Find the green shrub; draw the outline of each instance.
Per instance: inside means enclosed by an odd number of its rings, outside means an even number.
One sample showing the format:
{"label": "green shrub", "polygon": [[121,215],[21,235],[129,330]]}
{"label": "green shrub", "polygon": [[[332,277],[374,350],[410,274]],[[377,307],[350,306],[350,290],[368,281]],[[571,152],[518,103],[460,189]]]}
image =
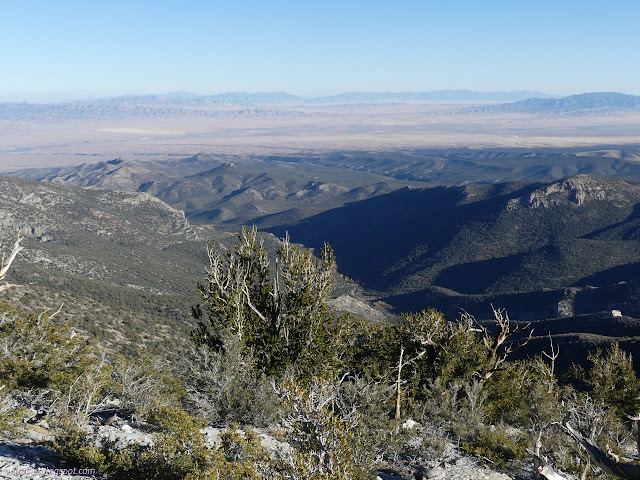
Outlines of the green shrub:
{"label": "green shrub", "polygon": [[119,355],[113,360],[111,373],[114,394],[121,402],[119,408],[120,412],[126,415],[131,415],[134,419],[139,421],[144,420],[147,414],[156,408],[180,405],[186,394],[183,383],[169,371],[155,362],[145,353],[136,350],[133,354],[126,357]]}
{"label": "green shrub", "polygon": [[74,465],[82,466],[84,468],[93,468],[99,473],[105,473],[108,469],[107,460],[107,456],[89,442],[86,429],[81,429],[71,415],[63,415],[56,420],[54,424],[55,437],[51,444],[52,448],[64,459]]}
{"label": "green shrub", "polygon": [[73,464],[94,468],[100,473],[123,479],[153,478],[163,480],[176,480],[188,478],[198,479],[204,478],[203,473],[209,464],[212,452],[205,446],[203,436],[199,429],[204,425],[182,410],[175,408],[159,408],[149,413],[148,420],[154,431],[153,446],[131,445],[119,450],[111,442],[104,442],[100,448],[93,445],[85,430],[79,428],[73,418],[67,417],[61,419],[56,425],[56,434],[52,445],[55,451],[65,459]]}
{"label": "green shrub", "polygon": [[[307,381],[314,375],[327,375],[340,368],[348,344],[344,338],[345,330],[340,317],[336,317],[329,301],[334,282],[335,262],[331,248],[326,244],[320,259],[315,258],[311,250],[292,245],[287,236],[278,251],[275,263],[275,272],[254,226],[252,230],[244,228],[235,249],[222,254],[212,244],[208,250],[207,285],[198,285],[205,311],[198,305],[192,311],[200,326],[192,335],[197,344],[219,351],[233,338],[242,346],[242,354],[254,356],[257,368],[271,375],[279,376],[291,366],[295,366],[301,379]],[[206,312],[209,321],[203,320]]]}
{"label": "green shrub", "polygon": [[37,389],[54,389],[58,391],[66,391],[77,378],[93,361],[94,345],[85,338],[74,334],[65,326],[55,327],[46,313],[26,315],[9,304],[0,303],[0,376],[7,388],[24,390]]}
{"label": "green shrub", "polygon": [[462,441],[460,446],[469,454],[486,458],[499,465],[503,466],[507,463],[514,460],[523,460],[530,457],[527,448],[530,444],[531,438],[515,432],[508,432],[507,426],[502,425],[497,426],[483,426],[472,429]]}
{"label": "green shrub", "polygon": [[211,461],[204,474],[206,479],[215,480],[260,480],[279,477],[280,473],[275,463],[267,454],[262,446],[260,438],[253,431],[241,432],[235,424],[221,434],[221,447],[213,453]]}
{"label": "green shrub", "polygon": [[0,438],[12,435],[19,431],[24,412],[24,409],[20,407],[11,395],[3,392],[5,385],[0,384]]}
{"label": "green shrub", "polygon": [[618,418],[627,421],[629,416],[634,416],[640,413],[640,397],[638,393],[640,389],[640,381],[636,376],[631,355],[621,350],[619,345],[616,341],[604,354],[599,350],[590,353],[588,358],[592,365],[588,372],[586,383],[591,389],[592,396],[597,400],[611,407]]}

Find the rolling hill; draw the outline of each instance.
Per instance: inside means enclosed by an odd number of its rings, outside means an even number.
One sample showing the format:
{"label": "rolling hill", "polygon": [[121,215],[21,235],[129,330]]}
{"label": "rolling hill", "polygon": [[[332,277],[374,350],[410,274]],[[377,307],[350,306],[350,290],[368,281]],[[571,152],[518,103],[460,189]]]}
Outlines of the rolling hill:
{"label": "rolling hill", "polygon": [[426,185],[462,185],[476,183],[499,183],[511,181],[533,182],[558,180],[570,176],[584,174],[640,180],[640,149],[638,145],[618,146],[603,145],[593,148],[543,148],[429,149],[401,150],[378,152],[363,152],[349,151],[299,156],[281,156],[261,157],[265,161],[271,161],[318,165],[345,170],[372,173],[404,181],[420,182]]}
{"label": "rolling hill", "polygon": [[317,165],[223,156],[199,154],[191,157],[161,161],[148,161],[115,159],[110,161],[69,167],[23,170],[12,174],[21,178],[75,186],[94,186],[112,189],[148,193],[185,212],[190,221],[202,224],[214,224],[237,231],[244,225],[275,226],[293,219],[301,219],[328,209],[389,192],[407,184],[388,177]]}

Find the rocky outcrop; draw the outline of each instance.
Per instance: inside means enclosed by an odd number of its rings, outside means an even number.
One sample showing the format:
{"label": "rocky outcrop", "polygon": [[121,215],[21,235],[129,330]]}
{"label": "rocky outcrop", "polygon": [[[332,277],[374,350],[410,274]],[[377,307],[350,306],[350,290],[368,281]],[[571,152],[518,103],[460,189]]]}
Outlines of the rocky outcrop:
{"label": "rocky outcrop", "polygon": [[387,321],[389,319],[390,315],[380,310],[374,308],[362,301],[349,295],[342,295],[334,299],[330,300],[330,303],[339,311],[351,313],[357,315],[370,321],[376,323]]}
{"label": "rocky outcrop", "polygon": [[597,200],[606,201],[611,201],[615,203],[629,203],[630,201],[624,189],[620,189],[622,182],[617,181],[615,185],[609,180],[588,175],[580,175],[543,186],[523,197],[510,199],[507,204],[507,210],[513,210],[521,206],[528,208],[549,208],[553,206],[570,204],[581,206],[588,202]]}

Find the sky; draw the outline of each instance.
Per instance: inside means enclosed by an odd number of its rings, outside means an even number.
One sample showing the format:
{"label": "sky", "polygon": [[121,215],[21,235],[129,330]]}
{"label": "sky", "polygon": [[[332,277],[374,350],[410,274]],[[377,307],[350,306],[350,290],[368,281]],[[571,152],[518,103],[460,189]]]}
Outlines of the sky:
{"label": "sky", "polygon": [[50,1],[0,0],[0,100],[45,100],[183,91],[205,94],[228,92],[263,92],[282,91],[305,96],[334,94],[349,91],[421,91],[460,89],[483,91],[532,90],[559,95],[599,91],[615,91],[640,95],[640,3],[636,0],[575,1],[571,0],[447,0],[312,0],[226,0],[168,0]]}

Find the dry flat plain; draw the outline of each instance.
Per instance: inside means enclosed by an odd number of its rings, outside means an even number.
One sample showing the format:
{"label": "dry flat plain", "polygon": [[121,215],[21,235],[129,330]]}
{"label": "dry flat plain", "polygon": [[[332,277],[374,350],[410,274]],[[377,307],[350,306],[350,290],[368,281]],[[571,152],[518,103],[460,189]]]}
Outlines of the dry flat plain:
{"label": "dry flat plain", "polygon": [[144,159],[191,155],[201,152],[208,153],[250,155],[304,155],[335,151],[359,151],[363,152],[402,151],[425,148],[486,148],[549,147],[553,148],[602,145],[624,145],[640,143],[640,110],[594,109],[560,113],[526,113],[483,112],[462,104],[349,104],[317,106],[249,107],[225,105],[195,110],[183,109],[179,112],[154,109],[133,114],[70,116],[43,115],[14,119],[0,116],[0,171],[89,163],[121,157]]}

